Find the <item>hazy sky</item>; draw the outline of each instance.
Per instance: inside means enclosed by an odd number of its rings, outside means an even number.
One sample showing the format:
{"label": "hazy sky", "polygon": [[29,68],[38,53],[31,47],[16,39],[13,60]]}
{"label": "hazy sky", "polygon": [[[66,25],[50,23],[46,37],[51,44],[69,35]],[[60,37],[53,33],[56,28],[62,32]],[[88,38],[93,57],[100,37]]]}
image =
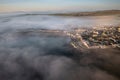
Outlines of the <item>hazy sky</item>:
{"label": "hazy sky", "polygon": [[9,12],[16,11],[46,11],[57,10],[61,10],[65,11],[64,10],[82,11],[86,10],[84,11],[90,10],[88,11],[92,10],[96,10],[111,9],[119,9],[120,11],[120,0],[0,0],[0,12],[6,12],[7,10],[7,12],[11,11]]}

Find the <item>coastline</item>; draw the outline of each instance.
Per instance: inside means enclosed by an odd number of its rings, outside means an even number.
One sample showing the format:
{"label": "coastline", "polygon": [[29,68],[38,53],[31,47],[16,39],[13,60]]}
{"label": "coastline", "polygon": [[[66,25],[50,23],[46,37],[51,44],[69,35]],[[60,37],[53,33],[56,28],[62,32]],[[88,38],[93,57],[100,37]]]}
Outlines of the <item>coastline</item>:
{"label": "coastline", "polygon": [[50,14],[47,15],[61,16],[105,16],[112,15],[116,15],[120,16],[120,10],[106,10],[102,11],[98,11],[86,12],[70,12],[66,13],[68,12],[64,13],[60,13]]}

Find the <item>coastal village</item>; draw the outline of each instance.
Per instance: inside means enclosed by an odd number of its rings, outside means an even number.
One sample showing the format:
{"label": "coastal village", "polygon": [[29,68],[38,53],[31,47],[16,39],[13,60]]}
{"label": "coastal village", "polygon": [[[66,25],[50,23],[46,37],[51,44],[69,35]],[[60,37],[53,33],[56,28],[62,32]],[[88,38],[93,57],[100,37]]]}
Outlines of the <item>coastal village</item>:
{"label": "coastal village", "polygon": [[67,34],[71,37],[71,45],[75,48],[89,48],[87,49],[96,48],[103,48],[101,49],[108,48],[120,48],[120,26],[115,26],[117,27],[112,26],[110,27],[103,27],[97,28],[99,27],[95,27],[88,29],[76,29],[72,32]]}

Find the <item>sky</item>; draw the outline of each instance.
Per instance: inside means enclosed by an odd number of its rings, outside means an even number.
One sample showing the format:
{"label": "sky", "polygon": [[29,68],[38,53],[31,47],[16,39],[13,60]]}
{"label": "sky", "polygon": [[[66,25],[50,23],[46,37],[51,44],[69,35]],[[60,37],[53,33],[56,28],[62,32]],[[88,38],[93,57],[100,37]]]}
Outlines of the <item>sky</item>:
{"label": "sky", "polygon": [[66,10],[70,11],[68,10],[75,11],[84,11],[99,10],[107,10],[116,9],[120,10],[120,0],[0,0],[0,12],[7,12],[22,11],[61,11],[59,10],[68,11]]}

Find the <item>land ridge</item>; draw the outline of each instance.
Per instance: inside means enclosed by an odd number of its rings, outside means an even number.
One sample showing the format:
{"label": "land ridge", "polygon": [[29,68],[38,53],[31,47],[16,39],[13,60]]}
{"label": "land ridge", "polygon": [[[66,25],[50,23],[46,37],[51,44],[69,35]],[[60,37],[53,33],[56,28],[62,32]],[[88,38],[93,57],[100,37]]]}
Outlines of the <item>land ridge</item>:
{"label": "land ridge", "polygon": [[63,16],[98,16],[111,15],[120,15],[120,10],[102,10],[104,11],[99,11],[85,12],[74,12],[64,13],[60,13],[50,14],[50,15]]}

